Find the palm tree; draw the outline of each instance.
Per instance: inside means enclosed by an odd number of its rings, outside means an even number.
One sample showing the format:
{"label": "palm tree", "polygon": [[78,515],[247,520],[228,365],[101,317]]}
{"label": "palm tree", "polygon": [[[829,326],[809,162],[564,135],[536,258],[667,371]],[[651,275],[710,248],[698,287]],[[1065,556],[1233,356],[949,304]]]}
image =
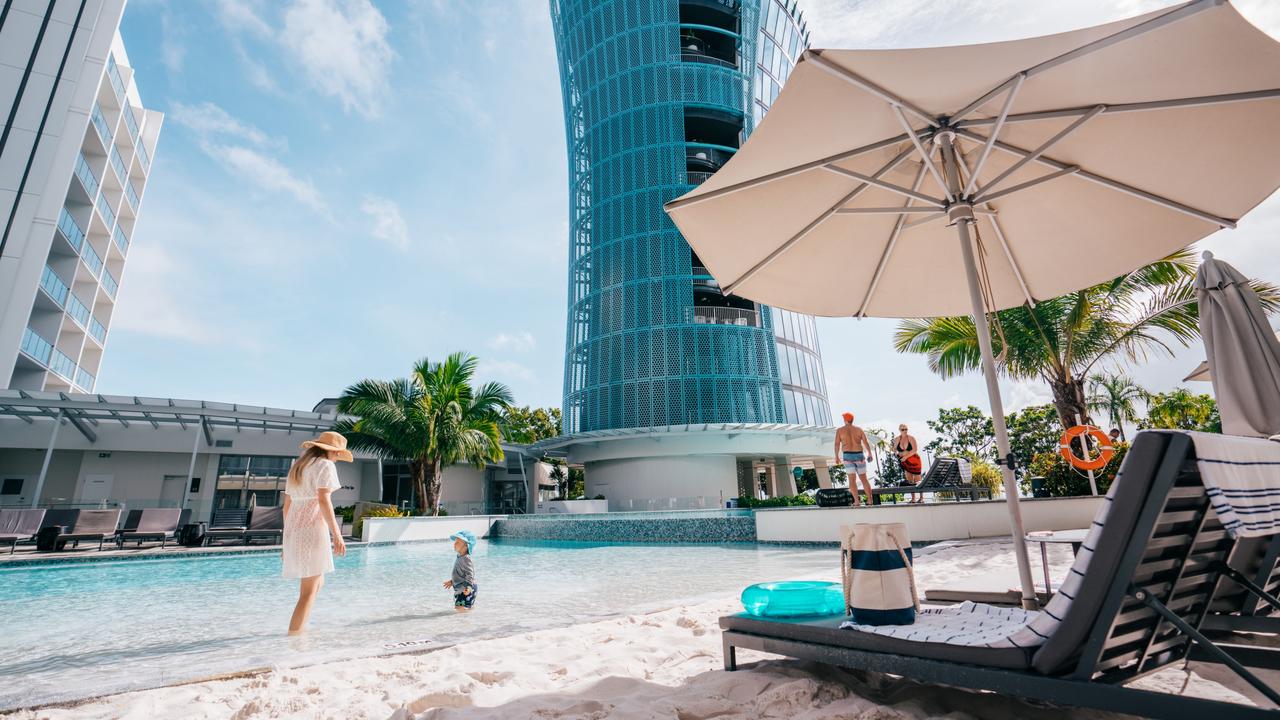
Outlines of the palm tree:
{"label": "palm tree", "polygon": [[488,383],[475,389],[471,385],[478,359],[458,351],[437,364],[424,359],[416,364],[410,377],[387,381],[367,379],[348,387],[339,399],[338,411],[353,418],[338,420],[333,429],[347,436],[350,449],[371,453],[387,460],[408,462],[415,483],[419,514],[438,514],[444,468],[457,463],[468,463],[477,468],[502,459],[500,423],[503,411],[512,404],[510,389],[499,383]]}
{"label": "palm tree", "polygon": [[1089,380],[1090,395],[1087,399],[1088,405],[1093,410],[1106,412],[1112,426],[1120,430],[1121,440],[1127,442],[1124,423],[1137,420],[1137,411],[1135,406],[1137,402],[1145,401],[1149,394],[1126,375],[1120,374],[1092,375]]}
{"label": "palm tree", "polygon": [[[1193,285],[1197,262],[1192,251],[1184,249],[1156,262],[1104,283],[1028,306],[999,311],[991,332],[999,371],[1014,379],[1041,379],[1050,385],[1059,419],[1067,428],[1075,423],[1075,415],[1088,415],[1083,381],[1098,362],[1121,354],[1134,363],[1142,361],[1153,351],[1172,352],[1168,338],[1184,345],[1199,337],[1198,312]],[[927,355],[931,370],[946,378],[981,369],[981,358],[974,324],[970,316],[902,320],[895,334],[896,350]],[[1269,313],[1280,308],[1280,288],[1255,280],[1251,284]]]}
{"label": "palm tree", "polygon": [[883,473],[880,461],[880,456],[886,452],[889,446],[890,433],[885,429],[877,426],[873,426],[865,429],[864,431],[873,447],[876,451],[875,458],[878,479],[883,477]]}

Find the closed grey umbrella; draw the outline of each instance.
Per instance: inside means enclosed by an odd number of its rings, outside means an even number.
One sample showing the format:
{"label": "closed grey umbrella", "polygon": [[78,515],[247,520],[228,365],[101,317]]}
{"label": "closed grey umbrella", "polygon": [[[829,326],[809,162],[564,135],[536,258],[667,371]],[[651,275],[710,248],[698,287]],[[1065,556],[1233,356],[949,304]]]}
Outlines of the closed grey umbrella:
{"label": "closed grey umbrella", "polygon": [[1270,326],[1256,293],[1250,288],[1248,279],[1228,263],[1214,259],[1212,252],[1205,252],[1195,280],[1195,288],[1199,309],[1201,331],[1224,434],[1265,437],[1280,433],[1280,343]]}

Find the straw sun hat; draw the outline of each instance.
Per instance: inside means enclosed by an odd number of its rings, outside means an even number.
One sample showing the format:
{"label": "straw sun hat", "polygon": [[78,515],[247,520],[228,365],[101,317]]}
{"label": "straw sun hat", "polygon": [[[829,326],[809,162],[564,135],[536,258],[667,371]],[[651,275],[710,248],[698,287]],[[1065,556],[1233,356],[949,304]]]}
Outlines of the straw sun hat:
{"label": "straw sun hat", "polygon": [[299,447],[306,448],[316,447],[336,454],[335,460],[350,462],[354,459],[352,454],[347,448],[347,439],[342,435],[333,431],[327,431],[320,434],[316,439],[303,442]]}

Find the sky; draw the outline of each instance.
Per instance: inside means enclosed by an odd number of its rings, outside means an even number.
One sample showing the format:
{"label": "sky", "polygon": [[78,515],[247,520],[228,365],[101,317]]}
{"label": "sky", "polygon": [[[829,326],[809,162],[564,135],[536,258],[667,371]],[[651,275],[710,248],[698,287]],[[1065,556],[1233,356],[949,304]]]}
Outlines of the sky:
{"label": "sky", "polygon": [[[360,379],[404,377],[415,361],[465,349],[481,358],[481,379],[507,383],[520,405],[559,406],[563,382],[568,224],[564,129],[554,44],[546,0],[395,0],[130,0],[121,30],[145,105],[166,115],[96,389],[102,393],[188,398],[306,410]],[[800,0],[815,47],[912,47],[992,41],[1058,32],[1134,15],[1171,4],[1148,0],[1076,0],[1070,3],[1029,3],[1019,0]],[[987,405],[985,387],[977,374],[945,381],[930,373],[923,356],[900,355],[892,349],[893,320],[821,319],[818,323],[833,411],[856,411],[860,424],[892,427],[904,421],[926,442],[925,421],[943,407]],[[1280,199],[1273,196],[1232,229],[1212,236],[1201,245],[1259,278],[1280,284]],[[1156,392],[1172,389],[1204,356],[1198,344],[1128,370],[1140,384]],[[1007,410],[1049,401],[1048,387],[1036,382],[1002,382]],[[1239,0],[1238,10],[1273,36],[1280,36],[1280,2]],[[1211,392],[1208,383],[1191,383],[1197,392]]]}

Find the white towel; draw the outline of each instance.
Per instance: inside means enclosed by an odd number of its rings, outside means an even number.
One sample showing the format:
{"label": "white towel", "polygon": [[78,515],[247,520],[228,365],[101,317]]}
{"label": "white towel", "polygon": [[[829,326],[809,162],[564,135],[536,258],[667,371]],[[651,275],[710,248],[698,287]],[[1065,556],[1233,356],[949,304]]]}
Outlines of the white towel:
{"label": "white towel", "polygon": [[1190,436],[1195,444],[1198,467],[1212,506],[1223,525],[1233,536],[1260,537],[1275,535],[1280,531],[1280,443],[1263,439],[1205,433],[1191,432]]}

